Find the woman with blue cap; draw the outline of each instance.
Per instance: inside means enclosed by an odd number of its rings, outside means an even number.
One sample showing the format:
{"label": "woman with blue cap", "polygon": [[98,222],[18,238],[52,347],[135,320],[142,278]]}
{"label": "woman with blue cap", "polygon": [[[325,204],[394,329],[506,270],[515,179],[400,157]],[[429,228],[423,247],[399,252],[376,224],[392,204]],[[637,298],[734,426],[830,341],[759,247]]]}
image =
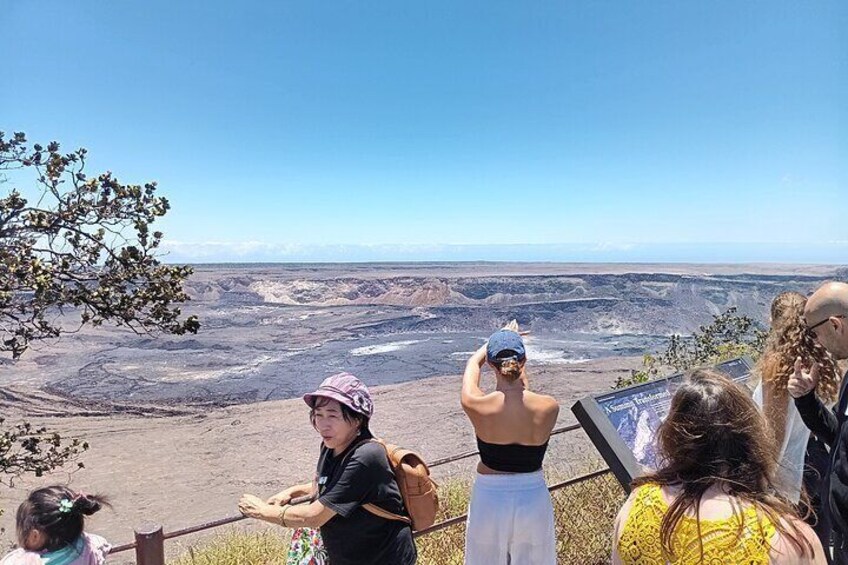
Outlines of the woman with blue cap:
{"label": "woman with blue cap", "polygon": [[[556,565],[555,525],[552,504],[542,470],[542,464],[549,438],[558,417],[559,405],[553,397],[529,392],[525,373],[526,351],[516,321],[496,333],[468,360],[463,379],[461,403],[475,430],[480,457],[471,499],[466,532],[465,564],[473,565]],[[494,371],[496,380],[495,391],[486,394],[480,387],[481,368],[487,363]]]}

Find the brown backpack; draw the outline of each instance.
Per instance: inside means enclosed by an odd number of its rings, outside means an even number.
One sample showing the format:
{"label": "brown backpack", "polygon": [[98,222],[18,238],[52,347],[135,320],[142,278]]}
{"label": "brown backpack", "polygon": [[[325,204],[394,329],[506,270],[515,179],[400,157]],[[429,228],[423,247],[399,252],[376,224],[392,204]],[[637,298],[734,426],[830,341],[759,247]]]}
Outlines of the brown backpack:
{"label": "brown backpack", "polygon": [[393,470],[408,516],[403,516],[389,512],[371,503],[364,504],[363,508],[376,515],[388,519],[402,521],[411,525],[414,531],[422,530],[434,524],[438,508],[437,484],[430,478],[430,472],[422,457],[414,452],[378,439],[372,440],[385,448],[390,468]]}

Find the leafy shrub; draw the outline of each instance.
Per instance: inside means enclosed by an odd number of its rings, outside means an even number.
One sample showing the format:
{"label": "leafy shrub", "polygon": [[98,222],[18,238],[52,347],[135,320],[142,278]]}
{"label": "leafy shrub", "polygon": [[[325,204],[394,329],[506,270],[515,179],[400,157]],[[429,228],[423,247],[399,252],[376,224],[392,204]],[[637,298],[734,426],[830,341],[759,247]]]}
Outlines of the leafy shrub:
{"label": "leafy shrub", "polygon": [[664,352],[656,355],[647,354],[643,357],[642,368],[631,371],[631,376],[617,379],[614,388],[622,388],[704,365],[713,365],[734,358],[746,355],[756,359],[763,350],[768,332],[748,316],[737,315],[737,307],[731,307],[723,313],[715,316],[711,324],[704,326],[690,336],[683,337],[676,333],[671,336]]}

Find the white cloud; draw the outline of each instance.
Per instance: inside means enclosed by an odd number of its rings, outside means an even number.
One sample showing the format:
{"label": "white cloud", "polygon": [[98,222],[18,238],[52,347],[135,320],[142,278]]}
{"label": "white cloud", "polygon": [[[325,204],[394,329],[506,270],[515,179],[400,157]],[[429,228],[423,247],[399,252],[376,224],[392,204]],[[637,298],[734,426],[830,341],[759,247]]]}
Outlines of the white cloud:
{"label": "white cloud", "polygon": [[353,262],[466,261],[587,262],[665,262],[712,263],[781,262],[785,263],[828,264],[848,263],[848,241],[842,240],[812,244],[762,243],[623,243],[609,242],[570,244],[500,244],[496,245],[426,244],[317,245],[255,241],[231,242],[219,241],[191,242],[174,240],[162,242],[162,250],[166,253],[165,260],[172,263],[281,262]]}

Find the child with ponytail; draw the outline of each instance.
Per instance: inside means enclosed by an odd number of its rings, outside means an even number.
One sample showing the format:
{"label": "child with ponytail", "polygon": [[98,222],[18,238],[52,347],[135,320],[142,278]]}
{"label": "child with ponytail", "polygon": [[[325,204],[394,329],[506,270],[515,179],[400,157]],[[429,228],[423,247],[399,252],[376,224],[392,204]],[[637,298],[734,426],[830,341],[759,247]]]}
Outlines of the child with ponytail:
{"label": "child with ponytail", "polygon": [[64,486],[50,486],[33,491],[18,508],[16,516],[16,528],[18,547],[0,560],[0,565],[102,565],[111,548],[110,544],[99,536],[83,532],[85,517],[93,514],[108,504],[104,497],[75,492]]}

